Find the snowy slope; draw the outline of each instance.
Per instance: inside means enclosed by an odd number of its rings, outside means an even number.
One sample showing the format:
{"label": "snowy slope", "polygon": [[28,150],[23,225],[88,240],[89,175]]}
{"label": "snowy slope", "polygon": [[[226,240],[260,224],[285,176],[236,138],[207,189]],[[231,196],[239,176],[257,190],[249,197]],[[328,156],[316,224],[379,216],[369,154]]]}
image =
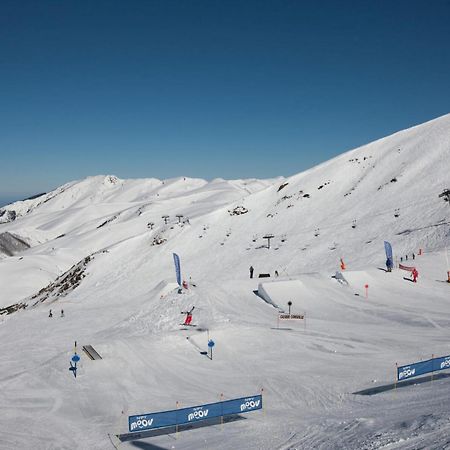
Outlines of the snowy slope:
{"label": "snowy slope", "polygon": [[[137,443],[123,442],[120,448],[241,449],[359,448],[448,448],[450,417],[446,403],[450,384],[445,377],[392,390],[396,362],[404,364],[438,355],[450,354],[450,285],[445,283],[448,266],[446,247],[450,244],[450,207],[439,195],[449,185],[450,119],[448,115],[348,152],[294,177],[268,180],[205,180],[182,178],[167,180],[121,180],[112,176],[98,176],[71,183],[35,199],[19,202],[2,209],[0,233],[11,233],[32,247],[0,258],[0,306],[29,305],[12,314],[0,314],[0,337],[5,344],[0,355],[0,430],[0,448],[50,449],[113,449],[108,434],[127,432],[126,415],[173,409],[177,400],[183,406],[215,402],[223,392],[226,399],[255,394],[263,387],[265,411],[246,415],[245,420],[179,433],[179,437],[159,436]],[[420,274],[417,285],[405,280],[406,271],[384,272],[384,239],[392,243],[396,260],[409,255]],[[92,344],[104,359],[90,362],[83,354],[77,380],[67,370],[75,339],[81,345]],[[253,293],[261,281],[271,302],[284,311],[292,300],[294,312],[306,313],[306,322],[277,324],[277,308]],[[173,268],[172,252],[181,256],[183,278],[196,284],[178,295]],[[194,305],[196,329],[180,330],[181,312]],[[332,278],[342,257],[346,264],[347,286]],[[217,343],[212,361],[200,353],[206,349],[208,333]],[[256,273],[270,273],[270,278],[248,280],[248,266],[253,265]],[[381,390],[374,395],[353,394],[376,386]],[[266,233],[275,235],[267,249]],[[55,317],[47,317],[51,307]]]}

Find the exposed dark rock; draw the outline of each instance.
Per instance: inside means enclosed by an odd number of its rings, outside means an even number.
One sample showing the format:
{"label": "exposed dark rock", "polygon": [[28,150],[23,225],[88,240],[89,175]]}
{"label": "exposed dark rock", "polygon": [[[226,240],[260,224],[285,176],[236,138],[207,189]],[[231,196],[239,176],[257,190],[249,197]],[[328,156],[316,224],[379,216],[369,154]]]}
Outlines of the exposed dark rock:
{"label": "exposed dark rock", "polygon": [[8,232],[3,232],[5,233],[0,233],[0,253],[9,256],[13,256],[13,255],[31,247],[24,239],[20,237]]}

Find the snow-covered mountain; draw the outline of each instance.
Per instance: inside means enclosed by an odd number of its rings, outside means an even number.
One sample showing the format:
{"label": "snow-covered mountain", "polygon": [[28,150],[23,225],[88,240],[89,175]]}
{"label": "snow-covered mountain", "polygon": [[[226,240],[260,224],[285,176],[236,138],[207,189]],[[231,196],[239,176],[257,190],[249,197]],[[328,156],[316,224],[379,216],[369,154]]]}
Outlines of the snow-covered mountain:
{"label": "snow-covered mountain", "polygon": [[[108,434],[127,430],[116,422],[126,414],[171,409],[177,400],[193,405],[214,401],[223,390],[229,398],[254,393],[264,386],[267,416],[227,425],[224,433],[214,427],[183,433],[178,442],[166,437],[155,438],[159,448],[278,449],[311,448],[413,448],[442,448],[450,426],[450,417],[437,398],[450,392],[446,379],[437,382],[432,393],[403,389],[396,400],[391,392],[363,397],[350,394],[376,382],[386,385],[391,379],[393,363],[434,353],[448,354],[450,287],[445,282],[448,265],[446,249],[450,244],[450,203],[444,193],[450,186],[450,114],[348,152],[298,175],[267,180],[204,180],[191,178],[122,180],[114,176],[97,176],[69,183],[51,192],[0,208],[0,333],[4,342],[14,342],[0,356],[1,428],[9,431],[0,438],[0,448],[110,448]],[[404,272],[383,273],[385,239],[392,244],[397,264],[408,255],[421,270],[417,286],[403,280]],[[66,368],[74,340],[95,346],[104,357],[102,361],[85,361],[75,381]],[[308,316],[308,326],[275,331],[277,308],[284,309],[288,300]],[[177,295],[172,255],[175,251],[181,257],[183,278],[195,285]],[[180,312],[195,304],[198,331],[179,331]],[[217,357],[213,362],[198,353],[207,335],[201,329],[214,333],[218,343]],[[251,264],[256,273],[272,276],[259,290],[271,293],[268,304],[253,293],[262,279],[248,280]],[[343,259],[348,286],[331,279]],[[425,413],[406,413],[403,426],[396,413],[412,403]],[[65,318],[47,318],[48,309],[65,309]],[[15,424],[20,417],[28,423],[29,432]],[[370,285],[370,297],[364,300],[364,285]],[[383,416],[386,405],[392,412]]]}

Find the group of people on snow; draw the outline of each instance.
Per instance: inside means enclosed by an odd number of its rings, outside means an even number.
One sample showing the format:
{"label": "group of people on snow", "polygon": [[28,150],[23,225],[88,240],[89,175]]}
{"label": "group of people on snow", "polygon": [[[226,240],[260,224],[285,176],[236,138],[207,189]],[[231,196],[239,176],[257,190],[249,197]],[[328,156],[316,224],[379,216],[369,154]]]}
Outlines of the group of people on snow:
{"label": "group of people on snow", "polygon": [[[254,270],[253,266],[250,266],[249,270],[250,278],[251,279],[253,278]],[[276,269],[274,273],[276,278],[277,276],[278,278],[279,274],[278,269],[277,271]],[[269,276],[271,275],[267,275],[265,276]]]}
{"label": "group of people on snow", "polygon": [[[60,312],[60,317],[64,317],[64,311],[62,308]],[[51,318],[53,317],[53,314],[51,309],[50,308],[49,315],[48,317]]]}

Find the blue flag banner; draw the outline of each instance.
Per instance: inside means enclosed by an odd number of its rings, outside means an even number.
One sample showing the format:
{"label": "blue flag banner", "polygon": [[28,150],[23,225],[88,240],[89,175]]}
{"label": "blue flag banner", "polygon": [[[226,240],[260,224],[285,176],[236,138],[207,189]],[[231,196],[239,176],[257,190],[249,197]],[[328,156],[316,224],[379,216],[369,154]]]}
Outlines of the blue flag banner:
{"label": "blue flag banner", "polygon": [[397,380],[402,381],[410,378],[419,376],[428,373],[443,370],[450,369],[450,355],[447,356],[439,357],[424,361],[403,366],[397,367]]}
{"label": "blue flag banner", "polygon": [[129,431],[134,432],[185,424],[219,417],[227,415],[244,413],[262,409],[262,394],[257,396],[247,397],[185,408],[168,411],[139,415],[129,416]]}
{"label": "blue flag banner", "polygon": [[389,260],[393,261],[393,258],[392,247],[390,243],[386,241],[384,241],[385,252],[386,254],[386,259],[391,259]]}
{"label": "blue flag banner", "polygon": [[175,264],[176,277],[178,285],[181,287],[181,275],[180,260],[179,256],[175,253],[173,253],[174,264]]}

